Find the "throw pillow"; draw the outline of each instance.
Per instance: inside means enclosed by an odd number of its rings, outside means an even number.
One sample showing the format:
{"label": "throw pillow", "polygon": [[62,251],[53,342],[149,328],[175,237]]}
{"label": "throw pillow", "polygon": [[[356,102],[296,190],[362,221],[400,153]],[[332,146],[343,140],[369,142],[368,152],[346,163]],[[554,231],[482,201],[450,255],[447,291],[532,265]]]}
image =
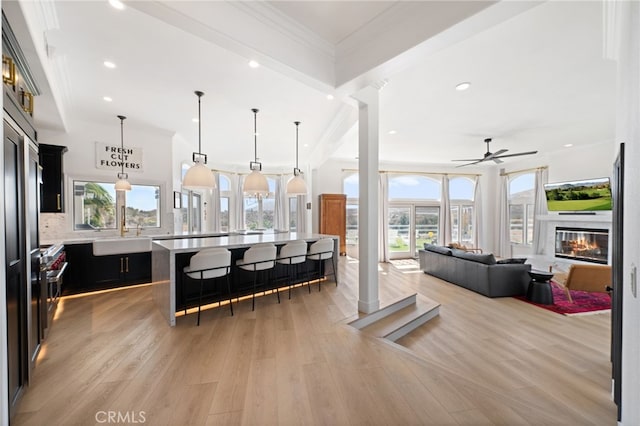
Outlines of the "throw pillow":
{"label": "throw pillow", "polygon": [[525,258],[508,258],[506,259],[502,259],[497,261],[496,263],[499,264],[523,264],[525,263],[527,259]]}
{"label": "throw pillow", "polygon": [[445,255],[449,255],[450,256],[452,254],[450,249],[446,247],[429,244],[428,243],[424,243],[424,249],[428,251],[434,252]]}
{"label": "throw pillow", "polygon": [[490,265],[496,264],[496,260],[493,254],[480,254],[462,251],[463,250],[456,250],[453,252],[453,256],[463,259]]}

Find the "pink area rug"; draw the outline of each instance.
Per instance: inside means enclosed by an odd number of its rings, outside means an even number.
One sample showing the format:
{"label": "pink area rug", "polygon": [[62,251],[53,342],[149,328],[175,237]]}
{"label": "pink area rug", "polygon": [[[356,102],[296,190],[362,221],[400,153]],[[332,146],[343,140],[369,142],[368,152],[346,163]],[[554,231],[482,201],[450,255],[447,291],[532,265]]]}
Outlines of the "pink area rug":
{"label": "pink area rug", "polygon": [[609,295],[605,293],[597,293],[573,290],[569,290],[574,303],[569,302],[563,290],[556,285],[552,283],[552,289],[554,300],[554,304],[548,305],[534,303],[529,301],[523,296],[515,297],[525,302],[559,314],[568,315],[572,315],[592,313],[596,313],[609,310],[611,309],[611,299]]}

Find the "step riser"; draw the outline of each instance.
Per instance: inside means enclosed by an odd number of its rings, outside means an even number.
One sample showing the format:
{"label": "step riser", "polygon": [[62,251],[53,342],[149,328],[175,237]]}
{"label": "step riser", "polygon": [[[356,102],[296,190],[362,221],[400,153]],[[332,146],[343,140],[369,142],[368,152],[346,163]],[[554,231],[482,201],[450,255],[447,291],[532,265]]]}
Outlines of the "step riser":
{"label": "step riser", "polygon": [[394,342],[427,322],[432,319],[439,315],[439,306],[429,311],[412,320],[406,324],[390,333],[384,336],[384,338]]}
{"label": "step riser", "polygon": [[358,319],[348,324],[358,329],[362,329],[372,324],[405,308],[406,307],[416,303],[416,294],[413,295],[394,303],[379,310],[362,318]]}

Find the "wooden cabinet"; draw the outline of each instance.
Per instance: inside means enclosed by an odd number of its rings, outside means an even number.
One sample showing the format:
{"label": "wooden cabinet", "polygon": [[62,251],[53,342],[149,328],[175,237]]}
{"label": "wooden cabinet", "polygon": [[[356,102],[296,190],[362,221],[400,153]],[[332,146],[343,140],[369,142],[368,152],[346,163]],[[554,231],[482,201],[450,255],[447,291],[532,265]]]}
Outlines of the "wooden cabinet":
{"label": "wooden cabinet", "polygon": [[92,243],[66,245],[65,248],[68,266],[63,287],[64,294],[70,294],[151,282],[151,252],[133,253],[102,256],[93,256]]}
{"label": "wooden cabinet", "polygon": [[319,216],[320,220],[319,233],[326,234],[335,235],[339,236],[339,251],[340,255],[346,255],[346,194],[321,194],[319,197]]}
{"label": "wooden cabinet", "polygon": [[96,289],[144,283],[151,281],[151,252],[145,252],[143,253],[131,253],[119,255],[97,256],[93,256],[92,281]]}
{"label": "wooden cabinet", "polygon": [[40,211],[46,213],[57,213],[64,212],[64,186],[63,163],[63,154],[67,151],[67,147],[62,146],[39,144],[39,157],[42,170],[41,201],[41,206]]}

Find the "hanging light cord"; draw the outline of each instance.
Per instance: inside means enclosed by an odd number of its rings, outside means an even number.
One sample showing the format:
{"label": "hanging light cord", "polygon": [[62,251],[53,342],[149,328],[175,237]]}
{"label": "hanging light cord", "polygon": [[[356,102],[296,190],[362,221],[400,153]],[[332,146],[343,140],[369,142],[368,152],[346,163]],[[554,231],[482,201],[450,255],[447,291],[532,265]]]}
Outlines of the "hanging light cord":
{"label": "hanging light cord", "polygon": [[[121,120],[121,150],[120,154],[121,158],[120,157],[121,163],[121,172],[119,176],[117,177],[121,178],[124,176],[126,176],[124,172],[124,161],[123,156],[124,152],[123,143],[123,124],[124,120],[128,117],[125,116],[120,115],[116,116]],[[123,178],[126,179],[126,177]]]}
{"label": "hanging light cord", "polygon": [[201,97],[205,94],[201,91],[197,91],[193,92],[198,96],[198,153],[194,153],[193,154],[193,161],[196,162],[196,154],[200,157],[204,159],[204,164],[207,164],[207,155],[202,153],[201,144]]}
{"label": "hanging light cord", "polygon": [[294,171],[294,176],[297,176],[302,173],[301,172],[299,168],[298,161],[298,133],[300,121],[295,121],[294,123],[296,126],[296,165]]}
{"label": "hanging light cord", "polygon": [[257,114],[259,110],[254,108],[252,111],[254,114],[254,162],[250,162],[250,170],[257,170],[261,171],[262,170],[262,166],[260,162],[258,162],[257,151]]}

